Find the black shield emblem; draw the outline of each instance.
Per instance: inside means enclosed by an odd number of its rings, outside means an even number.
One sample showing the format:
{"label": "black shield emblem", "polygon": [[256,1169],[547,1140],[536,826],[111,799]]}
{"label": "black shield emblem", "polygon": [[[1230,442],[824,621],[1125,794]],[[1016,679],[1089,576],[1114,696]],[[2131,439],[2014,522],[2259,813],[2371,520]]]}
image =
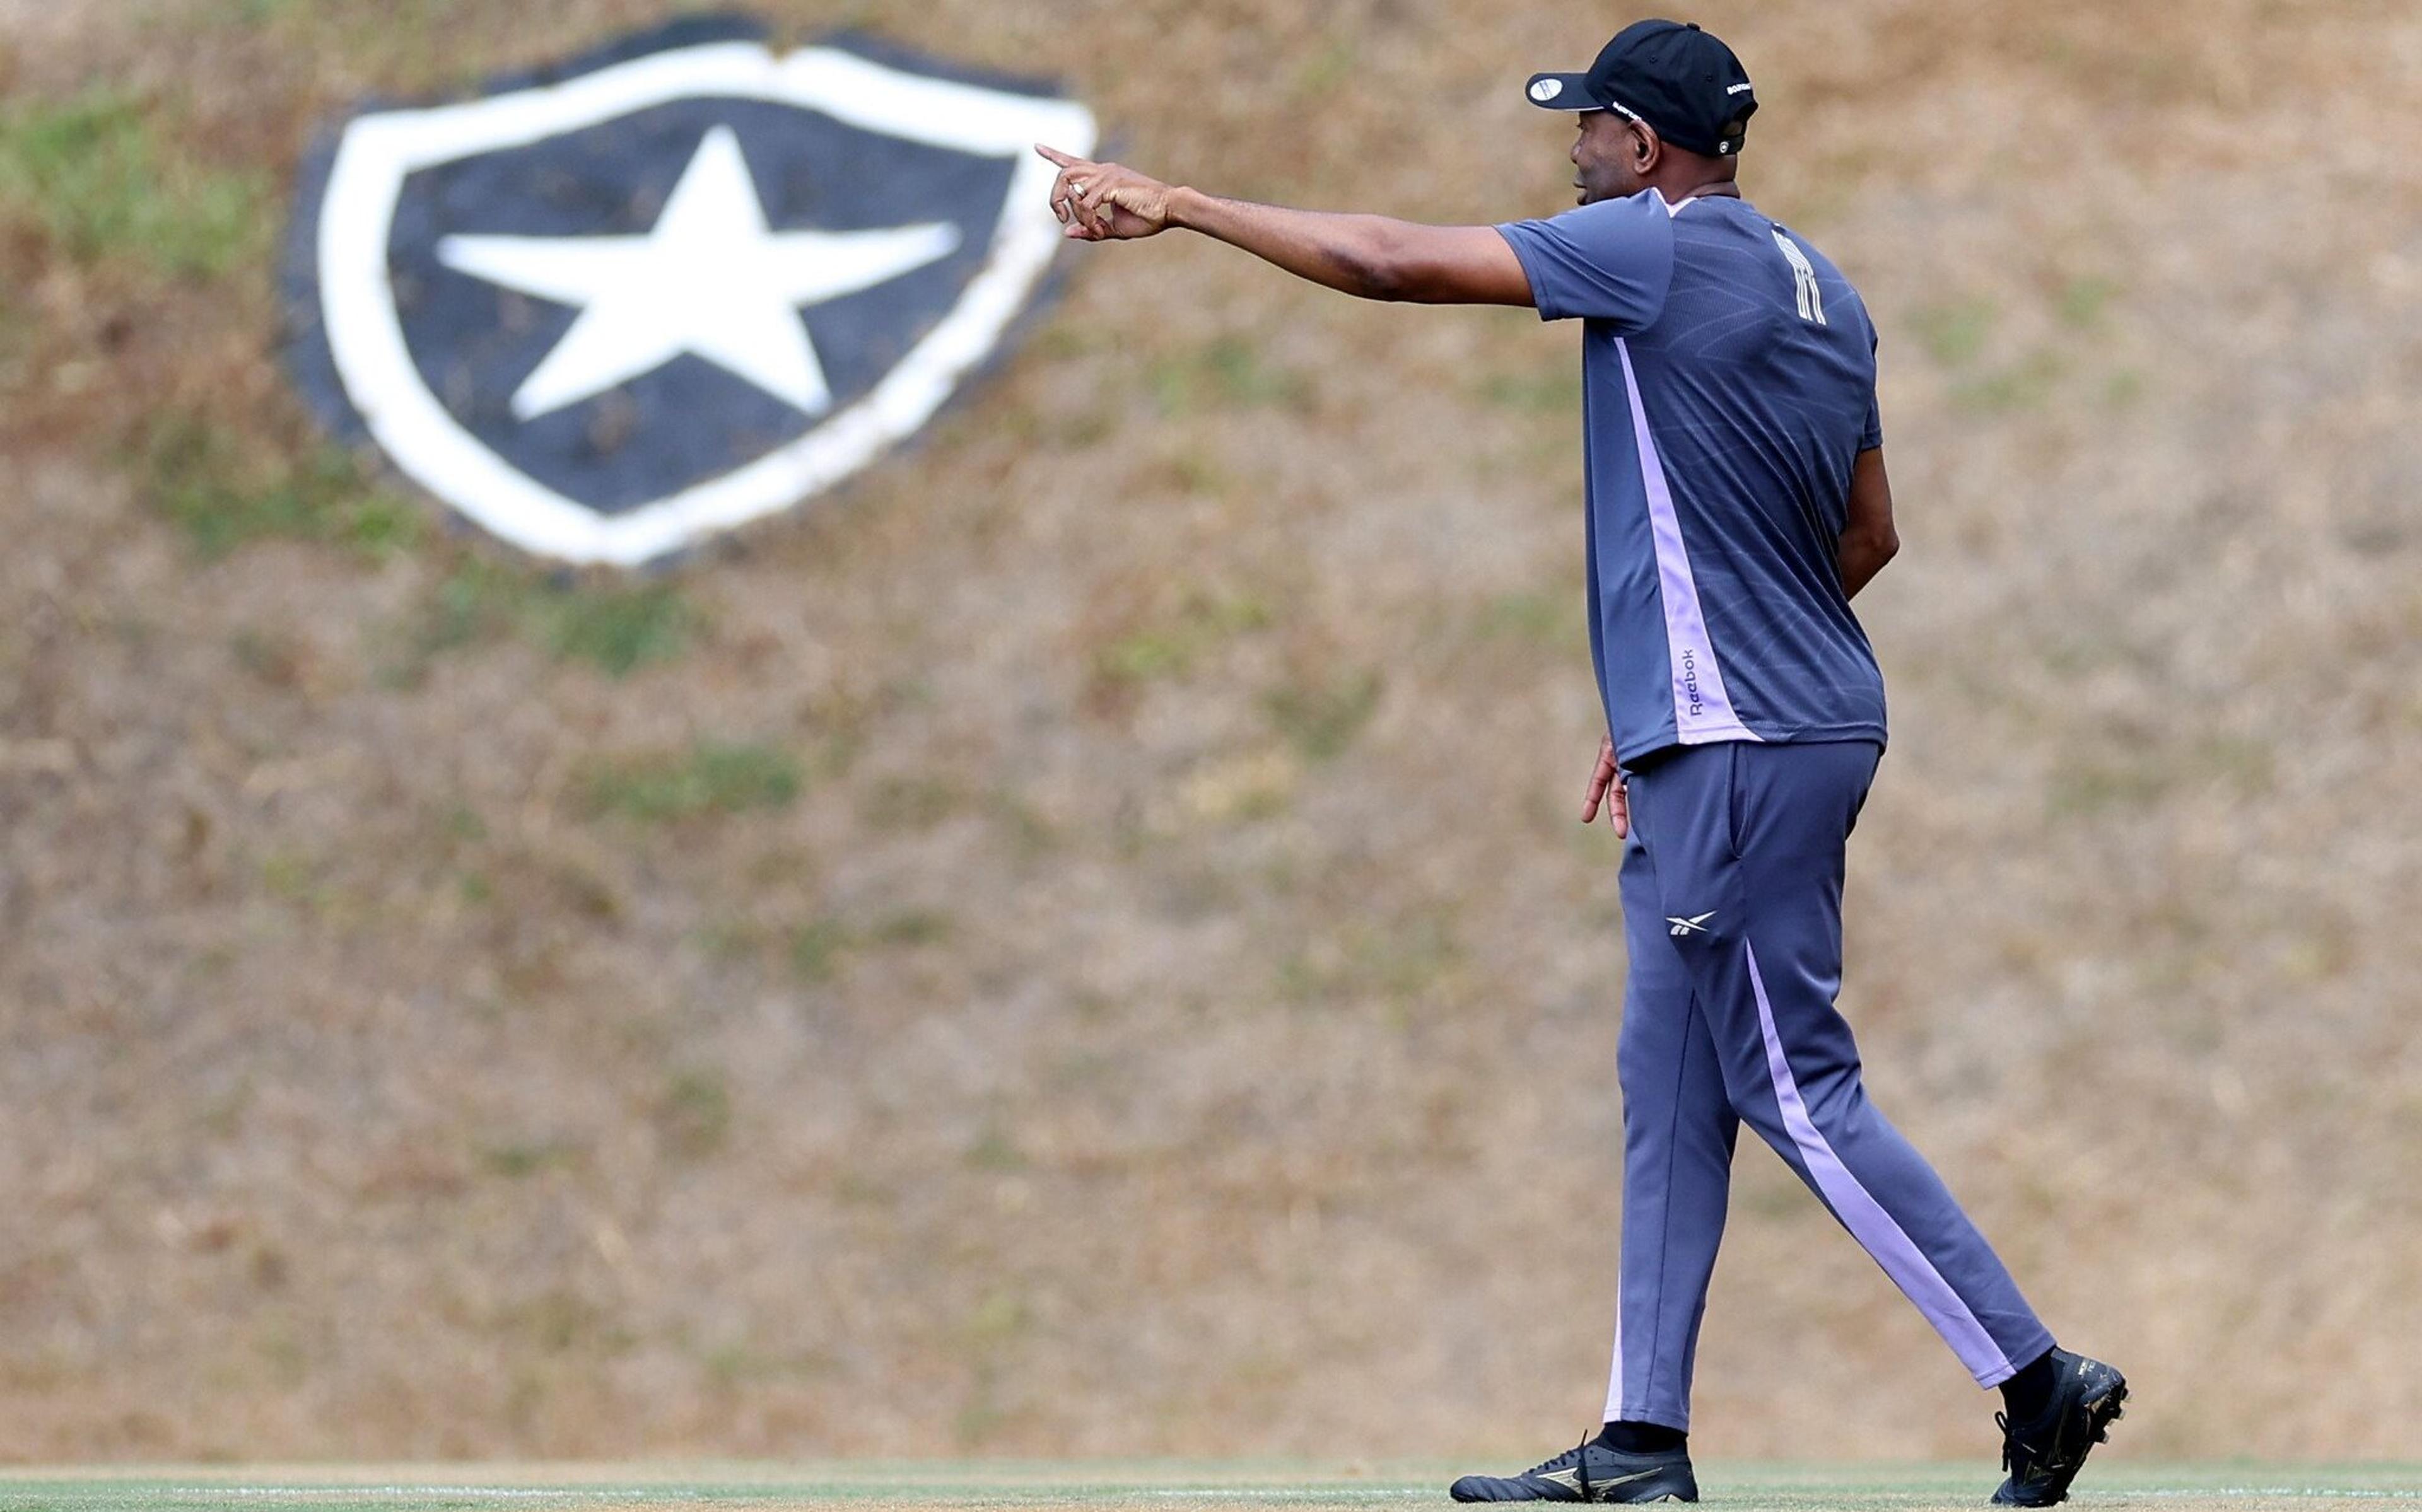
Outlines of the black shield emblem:
{"label": "black shield emblem", "polygon": [[343,429],[367,432],[402,472],[464,515],[527,552],[570,562],[642,563],[816,495],[915,432],[991,356],[1035,293],[1061,240],[1044,198],[1054,169],[1030,150],[1037,141],[1090,151],[1096,126],[1082,104],[849,38],[777,55],[749,23],[690,22],[465,101],[359,113],[338,131],[307,182],[290,257],[304,386]]}

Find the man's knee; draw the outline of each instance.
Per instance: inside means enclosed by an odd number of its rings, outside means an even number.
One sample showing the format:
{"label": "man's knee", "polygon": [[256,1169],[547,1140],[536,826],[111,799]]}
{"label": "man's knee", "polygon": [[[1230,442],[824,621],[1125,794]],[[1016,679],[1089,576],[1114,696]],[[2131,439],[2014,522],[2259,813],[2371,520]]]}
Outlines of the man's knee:
{"label": "man's knee", "polygon": [[1773,1087],[1762,1074],[1752,1076],[1745,1068],[1738,1071],[1728,1066],[1725,1086],[1726,1096],[1735,1115],[1769,1144],[1779,1149],[1790,1148],[1791,1141],[1784,1123]]}

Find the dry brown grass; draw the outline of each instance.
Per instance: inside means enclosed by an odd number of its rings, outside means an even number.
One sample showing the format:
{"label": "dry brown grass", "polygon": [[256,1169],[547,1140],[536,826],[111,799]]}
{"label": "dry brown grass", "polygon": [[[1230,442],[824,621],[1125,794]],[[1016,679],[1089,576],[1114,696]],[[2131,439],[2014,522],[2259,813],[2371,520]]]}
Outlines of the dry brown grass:
{"label": "dry brown grass", "polygon": [[[905,459],[677,572],[653,604],[544,584],[338,478],[227,540],[180,522],[275,493],[310,439],[273,359],[268,223],[214,241],[225,271],[165,265],[139,242],[78,250],[22,199],[0,224],[0,1457],[1358,1452],[1547,1446],[1596,1408],[1612,1295],[1617,936],[1612,846],[1569,819],[1598,727],[1579,622],[1571,335],[1503,314],[1358,307],[1194,242],[1077,251],[1070,294],[1015,364]],[[1946,1170],[2062,1335],[2131,1369],[2128,1452],[2411,1456],[2422,1410],[2422,1039],[2415,822],[2422,787],[2422,444],[2410,417],[2422,358],[2422,179],[2409,160],[2422,21],[2407,5],[1715,3],[1701,8],[1760,77],[1751,193],[1824,243],[1879,311],[1906,557],[1861,601],[1892,682],[1896,740],[1857,850],[1848,995],[1883,1102]],[[1531,67],[1586,55],[1610,18],[1522,2],[929,4],[767,7],[800,35],[843,20],[983,62],[1062,68],[1143,164],[1223,191],[1455,220],[1559,206],[1563,135],[1510,87]],[[663,13],[653,2],[0,4],[7,109],[51,112],[103,85],[133,102],[165,183],[234,186],[270,218],[311,123],[355,95],[448,88]],[[1985,1455],[1984,1406],[1912,1313],[1763,1152],[1750,1151],[1704,1349],[1699,1438],[1710,1455]],[[645,785],[731,749],[799,785],[790,800],[659,803]]]}

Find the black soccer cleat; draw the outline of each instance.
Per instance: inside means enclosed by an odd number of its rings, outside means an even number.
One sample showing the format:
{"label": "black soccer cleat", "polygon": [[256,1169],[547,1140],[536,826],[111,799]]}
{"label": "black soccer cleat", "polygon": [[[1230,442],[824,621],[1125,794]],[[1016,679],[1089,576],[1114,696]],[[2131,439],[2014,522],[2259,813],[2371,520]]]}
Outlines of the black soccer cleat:
{"label": "black soccer cleat", "polygon": [[2003,1461],[2007,1476],[1990,1500],[1997,1504],[2042,1507],[2061,1503],[2093,1446],[2107,1440],[2108,1425],[2121,1417],[2129,1388],[2122,1374],[2108,1364],[2061,1350],[2052,1351],[2058,1375],[2053,1402],[2042,1418],[2019,1426],[1998,1412],[1995,1420],[2005,1434]]}
{"label": "black soccer cleat", "polygon": [[1700,1498],[1686,1448],[1653,1454],[1628,1454],[1612,1449],[1591,1440],[1514,1477],[1470,1475],[1455,1480],[1449,1491],[1454,1500],[1464,1503],[1542,1500],[1565,1502],[1639,1503],[1671,1500],[1695,1503]]}

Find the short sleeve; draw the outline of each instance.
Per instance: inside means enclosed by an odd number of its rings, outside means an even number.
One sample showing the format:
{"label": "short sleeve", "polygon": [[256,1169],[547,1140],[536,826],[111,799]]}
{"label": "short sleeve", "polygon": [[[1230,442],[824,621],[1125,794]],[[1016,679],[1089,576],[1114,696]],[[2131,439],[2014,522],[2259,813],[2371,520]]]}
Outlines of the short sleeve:
{"label": "short sleeve", "polygon": [[1550,218],[1509,223],[1497,226],[1522,264],[1542,320],[1592,319],[1611,321],[1628,332],[1642,330],[1656,320],[1670,288],[1674,260],[1674,219],[1659,192],[1651,188],[1628,198],[1596,202]]}
{"label": "short sleeve", "polygon": [[[1877,389],[1871,378],[1869,397],[1858,448],[1863,451],[1878,448],[1882,443],[1879,397]],[[1876,339],[1871,336],[1871,358],[1876,349]]]}

